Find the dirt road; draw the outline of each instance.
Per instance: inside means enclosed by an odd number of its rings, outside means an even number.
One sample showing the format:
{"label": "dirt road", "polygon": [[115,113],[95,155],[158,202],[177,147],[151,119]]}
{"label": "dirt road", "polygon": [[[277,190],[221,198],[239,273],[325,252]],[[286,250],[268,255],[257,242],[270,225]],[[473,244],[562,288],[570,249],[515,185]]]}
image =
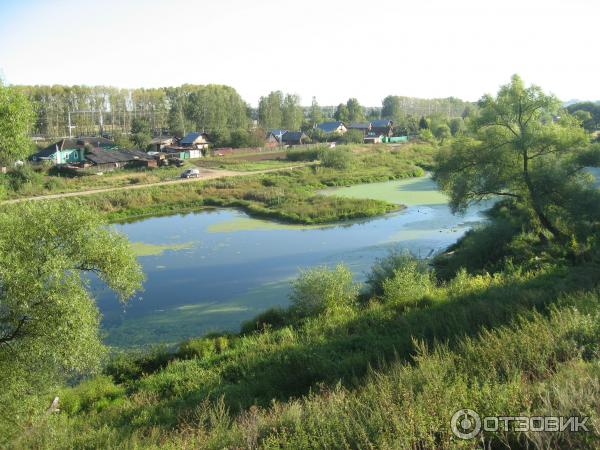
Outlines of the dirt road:
{"label": "dirt road", "polygon": [[176,179],[153,183],[131,185],[107,188],[93,189],[88,190],[53,194],[15,199],[0,202],[0,205],[15,203],[32,200],[42,200],[91,195],[100,193],[124,190],[141,189],[158,186],[186,183],[191,183],[220,178],[243,176],[261,174],[305,167],[314,163],[307,163],[286,167],[276,168],[245,172],[200,168],[200,175],[198,178],[180,179]]}

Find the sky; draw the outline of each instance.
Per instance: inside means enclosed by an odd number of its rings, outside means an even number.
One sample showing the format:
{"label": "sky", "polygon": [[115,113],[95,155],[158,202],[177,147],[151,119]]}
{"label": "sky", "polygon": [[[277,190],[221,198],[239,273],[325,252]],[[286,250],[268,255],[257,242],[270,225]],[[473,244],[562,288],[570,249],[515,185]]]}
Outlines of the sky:
{"label": "sky", "polygon": [[566,101],[572,99],[600,100],[600,59],[597,54],[597,21],[600,16],[599,0],[382,0],[374,1],[334,0],[214,0],[0,0],[0,75],[8,84],[63,84],[108,85],[120,87],[154,87],[212,83],[232,85],[250,105],[256,105],[260,96],[275,90],[298,94],[306,105],[315,95],[320,105],[335,105],[355,96],[365,106],[378,106],[387,94],[431,98],[451,96],[473,101],[488,93],[493,93],[515,73]]}

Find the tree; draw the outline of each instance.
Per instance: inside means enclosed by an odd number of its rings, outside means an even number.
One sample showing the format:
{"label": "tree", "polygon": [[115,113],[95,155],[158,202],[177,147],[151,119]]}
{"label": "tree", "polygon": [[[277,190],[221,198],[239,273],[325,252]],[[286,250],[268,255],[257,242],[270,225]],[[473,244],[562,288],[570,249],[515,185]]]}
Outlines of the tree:
{"label": "tree", "polygon": [[13,88],[3,86],[0,81],[0,165],[10,165],[19,160],[24,159],[30,154],[31,148],[31,142],[29,139],[29,133],[34,117],[32,106],[25,96]]}
{"label": "tree", "polygon": [[363,108],[360,104],[356,98],[350,98],[347,102],[346,106],[348,111],[348,121],[353,122],[361,122],[365,120],[364,112]]}
{"label": "tree", "polygon": [[449,125],[452,136],[454,136],[460,132],[464,129],[464,122],[462,118],[453,118],[452,120],[451,118]]}
{"label": "tree", "polygon": [[320,107],[316,99],[316,97],[313,97],[310,109],[309,116],[310,122],[310,126],[313,127],[318,124],[322,122],[322,112]]}
{"label": "tree", "polygon": [[205,130],[210,131],[224,129],[246,128],[249,125],[247,104],[242,99],[235,89],[228,86],[210,84],[212,85],[200,86],[195,89],[188,95],[186,103],[186,115],[194,124],[197,131]]}
{"label": "tree", "polygon": [[406,115],[402,107],[400,97],[396,96],[388,96],[384,98],[382,104],[381,117],[386,118],[392,120],[395,124],[399,126],[403,126],[407,129],[406,124],[400,125],[406,120]]}
{"label": "tree", "polygon": [[364,134],[362,131],[354,129],[350,129],[352,130],[349,130],[341,136],[340,141],[342,143],[363,143],[364,141]]}
{"label": "tree", "polygon": [[424,116],[422,116],[419,121],[419,130],[429,129],[429,124]]}
{"label": "tree", "polygon": [[349,113],[348,108],[346,104],[340,103],[337,107],[334,116],[337,121],[344,122],[348,122],[349,120]]}
{"label": "tree", "polygon": [[267,129],[274,129],[281,128],[283,120],[283,101],[284,97],[282,91],[273,91],[266,97],[261,97],[259,101],[258,115],[260,125]]}
{"label": "tree", "polygon": [[140,149],[145,150],[148,146],[152,138],[150,126],[149,122],[145,119],[141,118],[134,118],[132,122],[131,135],[131,139],[135,146]]}
{"label": "tree", "polygon": [[594,130],[595,126],[592,115],[590,111],[578,110],[573,113],[573,116],[579,121],[586,131],[590,132]]}
{"label": "tree", "polygon": [[443,144],[444,140],[452,136],[452,134],[450,128],[447,124],[439,124],[433,131],[433,135]]}
{"label": "tree", "polygon": [[34,392],[42,396],[61,378],[87,372],[98,367],[99,359],[104,352],[99,331],[100,314],[88,288],[86,273],[92,273],[117,292],[123,302],[142,286],[143,275],[126,238],[106,226],[97,214],[72,201],[21,202],[0,213],[0,368],[0,380],[3,388],[0,394],[1,413],[0,425],[17,419],[10,415],[24,408]]}
{"label": "tree", "polygon": [[556,237],[564,237],[564,232],[558,228],[556,217],[569,206],[563,195],[567,190],[576,189],[578,177],[584,166],[598,156],[579,149],[587,140],[586,133],[572,117],[566,114],[557,123],[546,118],[557,115],[560,103],[555,97],[546,94],[537,86],[525,87],[522,80],[515,74],[509,84],[502,86],[496,97],[487,94],[479,102],[479,115],[473,122],[474,137],[463,137],[456,140],[451,149],[441,151],[436,159],[437,166],[434,172],[434,176],[442,190],[448,193],[451,199],[450,205],[454,211],[464,210],[470,203],[494,196],[509,198],[531,211],[532,218],[541,230]]}
{"label": "tree", "polygon": [[282,128],[289,130],[299,130],[301,126],[304,116],[302,107],[300,105],[300,100],[299,96],[295,95],[287,94],[284,99],[283,103],[282,116]]}

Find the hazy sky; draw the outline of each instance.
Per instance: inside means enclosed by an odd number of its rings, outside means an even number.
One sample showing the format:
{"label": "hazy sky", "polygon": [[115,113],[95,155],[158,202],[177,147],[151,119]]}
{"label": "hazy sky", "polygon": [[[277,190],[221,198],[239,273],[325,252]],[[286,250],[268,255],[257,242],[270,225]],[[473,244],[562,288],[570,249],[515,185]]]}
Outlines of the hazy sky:
{"label": "hazy sky", "polygon": [[299,94],[306,105],[314,94],[321,105],[336,104],[354,95],[363,105],[378,105],[387,94],[423,97],[459,97],[471,101],[507,82],[513,73],[519,73],[527,83],[535,83],[563,98],[600,99],[600,59],[597,53],[597,22],[600,17],[599,0],[420,0],[416,1],[238,0],[197,1],[181,0],[0,0],[0,74],[10,84],[98,84],[125,87],[153,87],[191,83],[198,84],[215,83],[232,85],[251,104],[256,105],[259,97],[275,89]]}

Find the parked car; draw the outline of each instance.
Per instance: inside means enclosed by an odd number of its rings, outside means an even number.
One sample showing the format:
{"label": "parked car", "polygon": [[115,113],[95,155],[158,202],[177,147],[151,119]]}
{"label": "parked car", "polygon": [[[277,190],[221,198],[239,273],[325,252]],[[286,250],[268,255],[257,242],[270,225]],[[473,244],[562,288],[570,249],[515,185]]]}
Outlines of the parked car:
{"label": "parked car", "polygon": [[198,178],[200,175],[200,171],[197,169],[188,169],[181,173],[181,178]]}
{"label": "parked car", "polygon": [[174,166],[181,167],[184,163],[184,161],[179,158],[171,158],[171,159],[170,163],[176,165]]}

